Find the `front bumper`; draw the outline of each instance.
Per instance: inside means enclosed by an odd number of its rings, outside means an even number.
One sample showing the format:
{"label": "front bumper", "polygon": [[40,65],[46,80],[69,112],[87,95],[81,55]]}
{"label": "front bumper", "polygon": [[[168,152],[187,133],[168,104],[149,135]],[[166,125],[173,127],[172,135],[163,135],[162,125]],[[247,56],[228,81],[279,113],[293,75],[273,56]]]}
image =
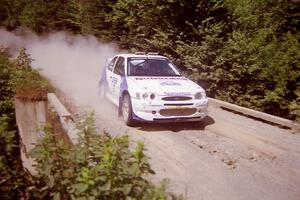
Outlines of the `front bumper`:
{"label": "front bumper", "polygon": [[195,99],[186,101],[175,101],[151,100],[142,100],[134,98],[131,98],[132,107],[133,113],[133,119],[139,121],[144,121],[167,122],[175,122],[194,121],[198,121],[202,119],[207,116],[207,112],[208,100],[207,98],[198,100]]}

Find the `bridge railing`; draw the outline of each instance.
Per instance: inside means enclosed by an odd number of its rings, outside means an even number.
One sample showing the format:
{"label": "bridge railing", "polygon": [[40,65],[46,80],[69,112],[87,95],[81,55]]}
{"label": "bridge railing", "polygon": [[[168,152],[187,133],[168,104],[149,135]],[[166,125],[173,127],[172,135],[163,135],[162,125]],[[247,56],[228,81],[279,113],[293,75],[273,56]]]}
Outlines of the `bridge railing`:
{"label": "bridge railing", "polygon": [[247,108],[243,107],[233,104],[219,100],[211,98],[209,98],[209,102],[211,106],[214,106],[223,108],[240,113],[247,116],[252,116],[250,117],[261,119],[261,120],[269,122],[283,126],[291,129],[293,133],[300,133],[300,124],[295,122],[294,121],[279,117],[265,113]]}

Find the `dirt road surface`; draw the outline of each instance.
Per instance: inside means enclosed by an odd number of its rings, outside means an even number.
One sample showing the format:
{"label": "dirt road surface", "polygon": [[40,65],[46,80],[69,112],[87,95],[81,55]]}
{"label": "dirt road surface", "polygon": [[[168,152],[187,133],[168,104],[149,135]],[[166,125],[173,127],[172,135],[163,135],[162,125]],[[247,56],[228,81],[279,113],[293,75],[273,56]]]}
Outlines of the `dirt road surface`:
{"label": "dirt road surface", "polygon": [[[209,105],[209,115],[204,121],[197,123],[151,124],[142,124],[136,127],[127,127],[117,115],[117,109],[108,102],[104,103],[97,98],[97,81],[99,77],[99,68],[87,68],[83,65],[81,69],[67,69],[63,66],[56,66],[42,68],[42,73],[50,79],[62,92],[64,97],[63,101],[68,102],[73,113],[77,119],[91,111],[95,110],[98,129],[106,129],[113,135],[129,134],[134,140],[141,140],[145,141],[150,162],[157,175],[151,178],[156,182],[166,178],[170,179],[170,190],[178,194],[183,194],[187,199],[236,200],[252,200],[256,199],[275,200],[289,199],[290,200],[300,200],[300,134],[292,134],[290,130],[285,129],[214,107]],[[37,58],[34,64],[41,68],[42,65]]]}
{"label": "dirt road surface", "polygon": [[[97,114],[98,125],[110,131],[113,135],[124,134],[129,134],[135,139],[144,140],[148,148],[148,154],[151,158],[151,163],[157,174],[156,179],[169,178],[171,181],[171,188],[172,190],[185,195],[188,199],[271,199],[299,199],[300,193],[299,182],[300,184],[300,150],[299,145],[300,140],[299,135],[294,135],[286,130],[241,116],[213,107],[209,107],[209,116],[205,121],[198,123],[154,124],[144,124],[138,127],[132,128],[126,126],[118,118],[116,114],[116,110],[107,106],[107,110],[103,109],[96,112]],[[115,118],[108,117],[107,113],[114,113]]]}

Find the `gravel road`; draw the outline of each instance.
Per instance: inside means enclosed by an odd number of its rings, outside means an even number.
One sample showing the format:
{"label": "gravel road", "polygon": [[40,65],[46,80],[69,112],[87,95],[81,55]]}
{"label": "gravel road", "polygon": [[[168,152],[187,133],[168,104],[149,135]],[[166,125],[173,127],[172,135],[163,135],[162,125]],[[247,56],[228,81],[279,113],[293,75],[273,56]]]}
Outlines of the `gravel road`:
{"label": "gravel road", "polygon": [[197,123],[182,123],[157,125],[146,124],[133,128],[126,127],[115,115],[115,120],[110,117],[106,118],[107,113],[116,113],[116,109],[97,111],[98,124],[115,135],[127,133],[136,139],[143,140],[146,142],[148,149],[148,154],[151,158],[151,163],[157,174],[156,179],[169,178],[171,181],[171,186],[172,190],[185,195],[189,199],[299,199],[300,193],[299,182],[300,184],[300,150],[299,145],[300,139],[299,135],[293,135],[286,130],[225,111],[214,107],[209,107],[209,116],[205,121]]}

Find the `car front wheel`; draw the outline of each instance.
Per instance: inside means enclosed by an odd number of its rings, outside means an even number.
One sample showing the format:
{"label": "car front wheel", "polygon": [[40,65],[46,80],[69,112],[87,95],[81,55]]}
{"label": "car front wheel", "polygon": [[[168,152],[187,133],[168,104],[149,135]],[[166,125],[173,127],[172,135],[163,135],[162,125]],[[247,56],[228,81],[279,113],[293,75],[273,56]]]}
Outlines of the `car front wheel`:
{"label": "car front wheel", "polygon": [[134,121],[132,117],[132,109],[130,97],[127,93],[123,98],[122,103],[122,115],[123,119],[126,124],[126,125],[131,126],[135,125],[134,124]]}

